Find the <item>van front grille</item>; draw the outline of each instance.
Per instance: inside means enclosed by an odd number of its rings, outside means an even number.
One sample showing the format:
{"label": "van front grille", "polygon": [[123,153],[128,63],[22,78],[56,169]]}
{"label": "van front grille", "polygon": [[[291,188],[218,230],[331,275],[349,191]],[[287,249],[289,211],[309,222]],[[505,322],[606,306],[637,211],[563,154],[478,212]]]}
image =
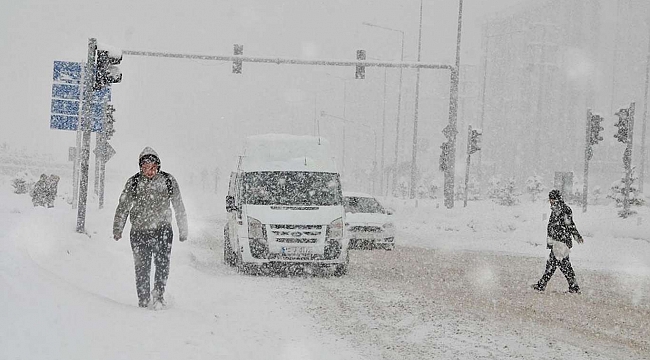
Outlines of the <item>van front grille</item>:
{"label": "van front grille", "polygon": [[322,237],[324,227],[321,225],[295,225],[271,224],[270,227],[272,236],[276,242],[287,243],[316,243],[320,237]]}

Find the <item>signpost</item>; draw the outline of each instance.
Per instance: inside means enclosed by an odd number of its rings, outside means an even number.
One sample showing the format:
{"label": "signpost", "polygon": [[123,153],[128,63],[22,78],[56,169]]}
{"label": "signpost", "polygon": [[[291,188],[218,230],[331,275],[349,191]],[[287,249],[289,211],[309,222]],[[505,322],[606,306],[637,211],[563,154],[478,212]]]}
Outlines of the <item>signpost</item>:
{"label": "signpost", "polygon": [[[64,130],[79,130],[79,122],[81,106],[83,86],[81,83],[83,63],[77,62],[54,61],[51,109],[50,128]],[[91,111],[91,132],[98,132],[102,130],[104,114],[105,103],[111,100],[111,92],[110,87],[106,86],[97,91],[93,91],[90,99]]]}

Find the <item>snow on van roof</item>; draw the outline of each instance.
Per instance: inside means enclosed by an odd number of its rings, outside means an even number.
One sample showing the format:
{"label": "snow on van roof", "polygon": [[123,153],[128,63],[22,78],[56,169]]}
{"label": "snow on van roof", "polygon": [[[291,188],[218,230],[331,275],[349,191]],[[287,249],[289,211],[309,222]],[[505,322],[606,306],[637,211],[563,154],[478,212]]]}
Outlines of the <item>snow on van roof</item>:
{"label": "snow on van roof", "polygon": [[331,154],[329,142],[322,137],[310,136],[302,136],[283,134],[266,134],[246,137],[244,154],[238,169],[242,171],[294,171],[337,172],[335,160]]}

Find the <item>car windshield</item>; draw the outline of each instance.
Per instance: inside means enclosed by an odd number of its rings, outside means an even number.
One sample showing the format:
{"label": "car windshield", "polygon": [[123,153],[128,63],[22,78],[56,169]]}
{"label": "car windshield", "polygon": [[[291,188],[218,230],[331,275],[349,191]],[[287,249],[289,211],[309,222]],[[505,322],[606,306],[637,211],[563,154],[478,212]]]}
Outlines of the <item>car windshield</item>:
{"label": "car windshield", "polygon": [[377,200],[373,198],[363,197],[345,197],[344,202],[345,209],[346,213],[384,213],[384,209],[381,205]]}
{"label": "car windshield", "polygon": [[270,171],[268,172],[249,172],[244,174],[243,181],[243,203],[254,205],[304,205],[325,206],[342,205],[342,195],[339,174],[319,172],[300,172]]}

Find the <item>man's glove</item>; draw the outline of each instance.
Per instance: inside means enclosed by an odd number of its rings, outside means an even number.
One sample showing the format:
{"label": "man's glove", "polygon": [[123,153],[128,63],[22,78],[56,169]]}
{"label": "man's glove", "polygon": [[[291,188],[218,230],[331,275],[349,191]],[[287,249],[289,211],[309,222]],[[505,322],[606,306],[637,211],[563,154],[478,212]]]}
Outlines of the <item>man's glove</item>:
{"label": "man's glove", "polygon": [[117,241],[121,239],[122,235],[121,233],[115,233],[114,236],[115,241]]}
{"label": "man's glove", "polygon": [[580,236],[574,236],[574,240],[578,243],[580,244],[584,243],[584,239]]}
{"label": "man's glove", "polygon": [[187,240],[187,236],[180,236],[179,238],[180,242],[185,242]]}

